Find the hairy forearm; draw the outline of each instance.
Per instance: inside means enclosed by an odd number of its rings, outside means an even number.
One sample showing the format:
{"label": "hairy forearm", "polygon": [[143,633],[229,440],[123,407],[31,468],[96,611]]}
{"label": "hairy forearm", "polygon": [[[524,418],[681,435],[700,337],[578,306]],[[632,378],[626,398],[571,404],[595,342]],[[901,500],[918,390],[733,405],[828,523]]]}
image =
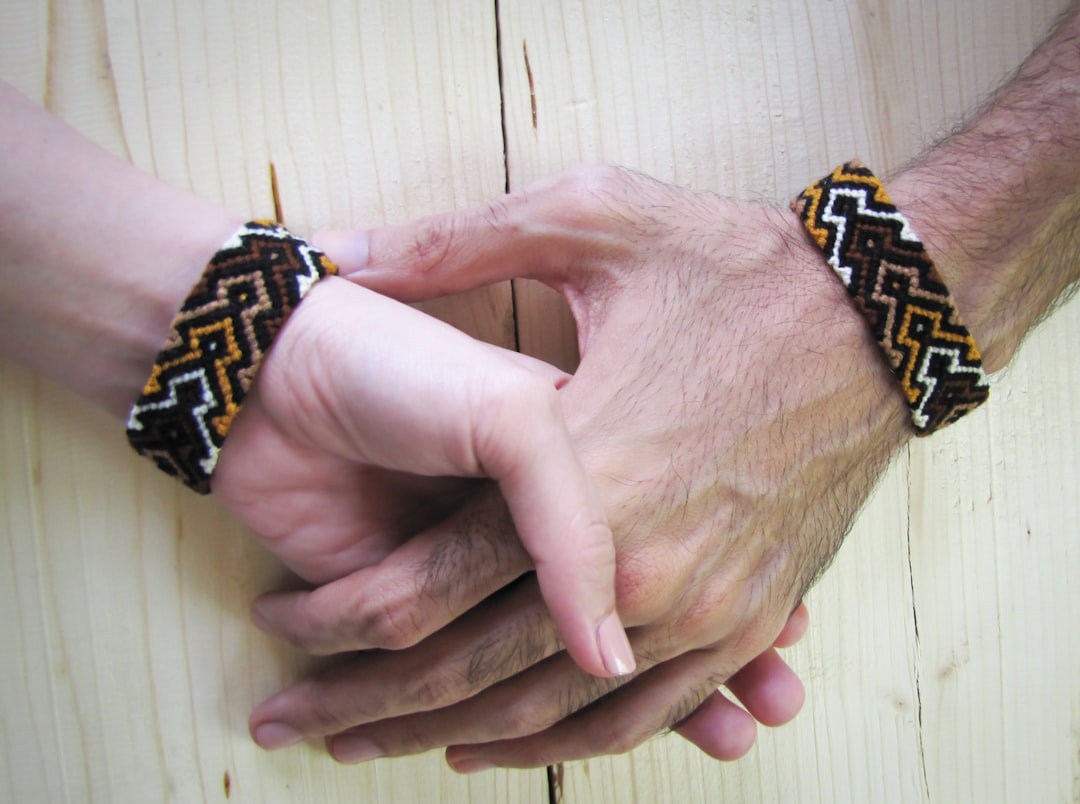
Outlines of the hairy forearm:
{"label": "hairy forearm", "polygon": [[145,381],[172,318],[212,254],[240,220],[218,206],[171,187],[119,160],[46,113],[8,86],[0,83],[0,163],[4,176],[0,192],[0,351],[119,414],[124,413]]}
{"label": "hairy forearm", "polygon": [[960,311],[981,349],[988,371],[1004,368],[1026,334],[1080,276],[1080,7],[1074,5],[1051,34],[982,112],[965,127],[891,181],[890,192],[928,246],[955,297]]}

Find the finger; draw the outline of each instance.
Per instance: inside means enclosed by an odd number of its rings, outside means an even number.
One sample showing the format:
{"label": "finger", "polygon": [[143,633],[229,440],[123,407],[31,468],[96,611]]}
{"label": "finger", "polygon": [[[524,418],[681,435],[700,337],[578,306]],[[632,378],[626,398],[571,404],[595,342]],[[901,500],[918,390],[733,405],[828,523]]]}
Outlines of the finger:
{"label": "finger", "polygon": [[[267,748],[281,747],[306,738],[331,735],[331,751],[343,761],[350,761],[346,738],[373,741],[385,757],[413,753],[457,743],[489,742],[526,736],[551,727],[627,682],[627,678],[607,679],[584,674],[561,648],[554,625],[541,597],[535,577],[529,575],[408,651],[366,652],[323,675],[297,684],[261,703],[253,713],[249,724],[256,742]],[[666,661],[678,648],[672,644],[670,626],[635,630],[639,666]],[[745,660],[723,657],[713,649],[688,653],[670,661],[677,663],[702,652],[713,656],[707,675],[714,691],[728,670]],[[692,711],[688,708],[673,712],[671,724]]]}
{"label": "finger", "polygon": [[664,730],[682,721],[713,693],[726,674],[726,660],[718,651],[694,651],[662,663],[573,716],[564,718],[543,731],[523,737],[480,744],[451,746],[447,751],[447,760],[458,772],[471,772],[490,767],[537,767],[602,755],[624,753]]}
{"label": "finger", "polygon": [[[525,685],[512,684],[510,689],[489,690],[472,700],[445,709],[379,721],[331,736],[326,742],[329,754],[340,763],[355,763],[383,757],[406,756],[465,741],[478,745],[517,735],[531,735],[560,722],[550,719],[543,697],[557,695],[556,684],[530,685],[525,695],[521,694]],[[675,727],[675,731],[714,758],[729,761],[740,758],[752,748],[756,737],[756,723],[751,715],[715,691],[687,718]],[[460,748],[450,753],[461,770],[480,769],[476,766],[464,767],[468,749]],[[639,697],[644,700],[650,696],[651,682],[646,676],[632,683],[644,685]],[[551,659],[538,672],[552,673],[556,659]],[[483,758],[474,753],[473,759],[483,762]]]}
{"label": "finger", "polygon": [[488,484],[448,520],[409,540],[373,567],[367,567],[310,591],[269,593],[256,599],[251,614],[257,626],[318,656],[371,648],[400,650],[420,642],[530,569],[531,561],[516,537],[504,502],[493,485]]}
{"label": "finger", "polygon": [[542,731],[616,689],[626,679],[607,679],[584,675],[566,653],[559,653],[532,667],[457,703],[445,708],[418,712],[407,716],[382,719],[328,737],[327,746],[332,756],[339,761],[351,763],[369,759],[373,753],[378,756],[399,756],[415,754],[461,742],[487,742],[529,735]]}
{"label": "finger", "polygon": [[556,284],[565,279],[573,267],[579,278],[590,269],[588,257],[599,254],[614,256],[629,253],[629,243],[617,234],[625,225],[625,218],[612,209],[616,199],[628,195],[619,189],[633,178],[628,172],[605,166],[580,168],[541,180],[521,191],[473,209],[428,217],[411,223],[364,231],[325,230],[316,234],[313,242],[338,264],[342,276],[405,301],[421,301],[516,277],[530,277]]}
{"label": "finger", "polygon": [[[693,706],[712,694],[727,668],[727,658],[713,651],[695,651],[661,662],[634,678],[604,679],[583,675],[564,652],[446,708],[376,721],[329,737],[326,744],[332,756],[341,762],[356,762],[380,756],[403,756],[451,745],[501,745],[536,736],[529,750],[546,751],[546,745],[563,739],[561,729],[588,722],[598,733],[616,728],[613,721],[593,720],[592,710],[605,707],[609,698],[618,698],[618,709],[626,719],[627,736],[636,734],[642,739],[673,724],[693,710]],[[639,655],[655,658],[652,648],[661,643],[657,635],[639,635]],[[527,764],[543,765],[547,758],[538,753]],[[618,745],[606,744],[603,753],[620,750]]]}
{"label": "finger", "polygon": [[[443,713],[447,708],[537,664],[562,649],[558,636],[537,589],[535,578],[529,576],[482,604],[412,650],[397,651],[371,651],[349,658],[321,675],[303,681],[263,701],[253,711],[249,723],[253,739],[264,748],[278,748],[306,739],[336,733],[362,724],[428,710]],[[566,665],[573,670],[572,662],[562,654]]]}
{"label": "finger", "polygon": [[730,761],[741,758],[751,749],[756,737],[756,721],[768,726],[783,725],[795,717],[805,701],[805,689],[799,677],[777,654],[775,648],[791,646],[801,639],[806,630],[809,615],[805,604],[800,603],[793,612],[771,648],[747,664],[730,678],[726,685],[747,709],[742,709],[729,700],[718,689],[686,720],[674,730],[715,759]]}
{"label": "finger", "polygon": [[787,723],[797,715],[805,701],[805,689],[797,674],[784,662],[775,649],[770,648],[743,667],[727,681],[726,685],[756,720],[766,726],[775,727]]}
{"label": "finger", "polygon": [[[499,482],[522,543],[532,557],[541,590],[571,656],[588,673],[607,677],[632,673],[636,662],[617,612],[615,590],[616,556],[613,538],[590,480],[573,447],[562,414],[558,393],[551,387],[525,391],[526,398],[513,399],[488,412],[478,434],[476,452],[486,471]],[[533,411],[528,422],[520,421],[521,411]]]}
{"label": "finger", "polygon": [[775,648],[789,647],[799,641],[805,633],[809,615],[805,604],[800,603],[793,612],[771,648],[747,664],[730,678],[726,685],[747,709],[740,709],[719,691],[710,696],[690,717],[674,730],[714,758],[726,761],[738,759],[750,750],[756,737],[756,721],[768,726],[778,726],[787,723],[797,715],[805,701],[805,688],[797,675],[777,654]]}
{"label": "finger", "polygon": [[723,761],[732,761],[740,758],[750,751],[756,739],[756,723],[752,715],[729,700],[718,690],[708,697],[705,701],[691,716],[675,727],[674,731],[713,758]]}
{"label": "finger", "polygon": [[792,646],[800,641],[805,634],[809,623],[809,613],[805,603],[800,602],[790,615],[785,625],[773,643],[773,647],[784,648]]}

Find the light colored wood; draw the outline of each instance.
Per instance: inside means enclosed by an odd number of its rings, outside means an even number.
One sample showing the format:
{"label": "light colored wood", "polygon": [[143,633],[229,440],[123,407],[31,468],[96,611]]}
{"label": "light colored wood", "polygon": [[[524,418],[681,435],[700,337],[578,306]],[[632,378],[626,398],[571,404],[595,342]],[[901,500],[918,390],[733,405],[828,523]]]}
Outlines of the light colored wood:
{"label": "light colored wood", "polygon": [[[293,652],[260,635],[249,623],[247,609],[256,593],[282,585],[283,573],[211,500],[197,499],[128,453],[119,423],[9,363],[0,362],[0,674],[0,800],[7,802],[237,801],[242,802],[547,802],[545,772],[502,772],[465,779],[447,770],[439,754],[354,768],[337,766],[316,746],[267,755],[249,741],[246,723],[252,705],[309,667]],[[113,151],[173,183],[257,216],[273,215],[268,166],[275,163],[286,222],[301,233],[326,225],[366,225],[476,202],[504,189],[494,8],[488,2],[458,2],[435,9],[395,2],[137,2],[126,0],[15,0],[5,6],[0,35],[0,75]],[[514,343],[508,285],[438,307],[457,324],[496,343]]]}
{"label": "light colored wood", "polygon": [[[274,162],[286,221],[299,231],[402,219],[471,203],[580,162],[614,161],[690,187],[748,198],[785,199],[828,166],[855,154],[887,171],[945,133],[1021,61],[1065,2],[978,0],[713,3],[702,0],[499,0],[499,55],[494,2],[447,2],[10,0],[0,30],[0,75],[114,151],[175,184],[259,215],[272,213],[268,168]],[[995,387],[991,405],[933,440],[913,445],[888,473],[826,579],[811,593],[811,634],[789,657],[809,686],[806,709],[793,725],[764,734],[743,762],[719,766],[672,736],[656,738],[627,756],[566,765],[560,793],[567,802],[745,802],[1080,801],[1080,698],[1078,625],[1080,408],[1077,404],[1080,304],[1074,302],[1036,333]],[[438,755],[341,769],[312,748],[266,755],[246,738],[246,716],[253,703],[308,667],[295,653],[262,637],[247,623],[247,605],[256,593],[281,583],[283,573],[209,500],[195,499],[127,453],[116,422],[12,364],[0,362],[0,707],[0,801],[222,801],[229,801],[546,802],[544,772],[486,774],[465,780],[445,770]],[[572,324],[550,292],[522,283],[515,293],[522,347],[568,367],[576,356]],[[489,341],[514,342],[506,286],[436,306],[440,313]],[[844,125],[829,125],[829,107],[843,110]]]}
{"label": "light colored wood", "polygon": [[[736,765],[715,764],[674,736],[656,738],[627,756],[569,764],[562,771],[561,799],[566,802],[681,801],[807,802],[1080,801],[1080,692],[1075,585],[1080,569],[1076,540],[1080,504],[1075,493],[1080,427],[1076,401],[1080,304],[1071,304],[1033,337],[1010,370],[996,378],[992,404],[956,427],[906,451],[881,484],[828,575],[811,594],[812,632],[789,656],[809,687],[806,708],[793,725],[762,734],[754,753]],[[686,186],[745,198],[784,201],[831,166],[856,154],[883,171],[895,169],[950,130],[1015,68],[1044,34],[1064,2],[721,3],[647,0],[537,3],[501,1],[508,165],[512,188],[581,162],[616,162]],[[523,346],[545,356],[569,353],[566,317],[561,304],[548,295],[517,305]]]}
{"label": "light colored wood", "polygon": [[913,461],[911,558],[920,641],[920,688],[924,713],[927,781],[941,800],[1080,801],[1080,694],[1075,669],[1080,661],[1080,645],[1075,638],[1080,618],[1076,592],[1080,561],[1076,540],[1080,518],[1076,492],[1080,431],[1075,390],[1080,386],[1080,366],[1074,358],[1080,342],[1080,304],[1074,303],[1032,337],[996,389],[998,400],[970,429],[919,452]]}

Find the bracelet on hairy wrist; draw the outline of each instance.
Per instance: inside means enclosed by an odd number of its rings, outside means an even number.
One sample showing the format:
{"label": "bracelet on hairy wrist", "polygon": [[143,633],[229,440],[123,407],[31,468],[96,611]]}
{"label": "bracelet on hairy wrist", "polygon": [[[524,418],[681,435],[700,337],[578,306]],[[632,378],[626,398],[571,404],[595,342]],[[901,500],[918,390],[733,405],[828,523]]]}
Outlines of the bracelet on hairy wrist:
{"label": "bracelet on hairy wrist", "polygon": [[239,228],[218,250],[172,322],[168,336],[146,384],[128,416],[127,433],[130,444],[139,453],[153,460],[160,469],[202,494],[209,493],[211,479],[221,447],[266,354],[289,315],[318,280],[337,271],[336,266],[317,249],[271,221],[252,221]]}
{"label": "bracelet on hairy wrist", "polygon": [[803,191],[791,204],[812,241],[822,252],[870,328],[901,387],[910,410],[915,433],[925,436],[955,421],[988,399],[989,385],[975,341],[963,323],[949,291],[911,225],[890,200],[881,182],[863,164],[852,160]]}

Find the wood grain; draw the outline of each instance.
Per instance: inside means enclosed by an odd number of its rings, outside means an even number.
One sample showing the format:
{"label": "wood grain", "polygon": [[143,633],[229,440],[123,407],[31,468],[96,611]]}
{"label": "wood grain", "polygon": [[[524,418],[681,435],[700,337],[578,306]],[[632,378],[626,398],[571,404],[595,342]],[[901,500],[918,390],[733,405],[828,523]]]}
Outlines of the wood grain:
{"label": "wood grain", "polygon": [[[260,0],[140,2],[132,0],[11,0],[0,28],[0,75],[105,146],[175,184],[257,215],[273,213],[268,166],[275,165],[284,220],[302,234],[327,225],[368,225],[470,204],[581,162],[612,161],[691,187],[751,199],[782,201],[833,164],[857,154],[883,172],[897,167],[951,129],[1025,57],[1065,2],[974,0],[713,3],[702,0],[498,1],[445,2]],[[931,441],[912,446],[887,474],[825,580],[812,591],[810,636],[787,655],[808,684],[807,708],[792,726],[762,733],[752,755],[737,764],[719,766],[673,736],[657,737],[628,755],[565,765],[557,791],[563,802],[797,802],[1080,801],[1080,603],[1079,404],[1080,304],[1071,303],[1031,337],[1011,368],[995,379],[991,404]],[[267,755],[248,740],[245,720],[254,702],[310,668],[297,654],[261,636],[247,622],[249,600],[288,579],[210,500],[196,499],[128,454],[115,421],[10,363],[0,362],[0,726],[0,801],[547,802],[543,771],[455,776],[436,754],[342,769],[313,747]],[[577,357],[573,325],[559,299],[539,285],[517,284],[517,333],[507,285],[433,307],[470,333],[572,366]]]}

